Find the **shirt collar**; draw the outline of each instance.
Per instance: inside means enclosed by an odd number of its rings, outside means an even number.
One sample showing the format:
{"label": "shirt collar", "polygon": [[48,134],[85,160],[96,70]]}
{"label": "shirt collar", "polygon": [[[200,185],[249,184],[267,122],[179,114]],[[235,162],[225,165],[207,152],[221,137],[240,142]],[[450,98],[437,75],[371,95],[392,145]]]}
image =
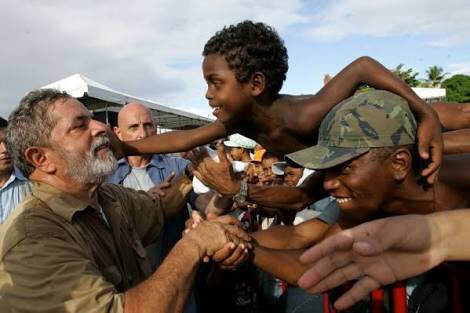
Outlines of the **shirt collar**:
{"label": "shirt collar", "polygon": [[155,166],[153,167],[161,168],[161,169],[165,168],[164,160],[162,156],[158,154],[154,154],[151,159],[150,165]]}
{"label": "shirt collar", "polygon": [[11,184],[16,180],[24,181],[27,180],[20,171],[16,168],[14,168],[11,173],[9,178],[8,179],[2,187],[0,187],[0,191],[4,189]]}
{"label": "shirt collar", "polygon": [[14,167],[13,173],[16,178],[23,181],[28,180],[18,168]]}
{"label": "shirt collar", "polygon": [[90,205],[87,201],[76,198],[71,195],[48,184],[44,183],[34,182],[33,187],[32,194],[37,198],[43,202],[56,214],[71,222],[73,217],[76,212],[81,211],[88,207]]}

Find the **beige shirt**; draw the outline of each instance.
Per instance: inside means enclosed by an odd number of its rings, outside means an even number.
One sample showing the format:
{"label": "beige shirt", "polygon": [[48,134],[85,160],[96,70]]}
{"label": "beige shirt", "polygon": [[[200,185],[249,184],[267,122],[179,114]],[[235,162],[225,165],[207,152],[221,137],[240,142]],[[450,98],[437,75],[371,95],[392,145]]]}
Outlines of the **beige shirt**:
{"label": "beige shirt", "polygon": [[151,271],[144,246],[157,240],[162,229],[163,217],[159,201],[154,201],[146,192],[138,192],[118,185],[104,184],[98,189],[98,199],[109,225],[105,221],[98,211],[79,200],[46,184],[34,184],[32,195],[23,202],[0,228],[0,312],[123,312],[124,302],[123,292],[138,284],[151,275]]}

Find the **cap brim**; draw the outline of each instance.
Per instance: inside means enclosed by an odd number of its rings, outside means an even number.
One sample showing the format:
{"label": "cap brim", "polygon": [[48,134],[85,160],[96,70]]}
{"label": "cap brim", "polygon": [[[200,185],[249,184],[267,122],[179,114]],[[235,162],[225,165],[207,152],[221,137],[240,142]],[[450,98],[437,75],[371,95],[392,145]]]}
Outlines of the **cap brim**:
{"label": "cap brim", "polygon": [[223,144],[228,147],[241,147],[235,143],[234,143],[230,141],[224,141]]}
{"label": "cap brim", "polygon": [[287,164],[287,162],[283,161],[279,161],[281,162],[276,162],[272,164],[272,170],[273,174],[278,175],[284,175],[285,168]]}
{"label": "cap brim", "polygon": [[291,162],[306,168],[317,170],[330,168],[338,165],[355,158],[365,153],[371,149],[369,148],[353,148],[335,147],[318,144],[318,145],[294,152],[285,156],[286,161]]}

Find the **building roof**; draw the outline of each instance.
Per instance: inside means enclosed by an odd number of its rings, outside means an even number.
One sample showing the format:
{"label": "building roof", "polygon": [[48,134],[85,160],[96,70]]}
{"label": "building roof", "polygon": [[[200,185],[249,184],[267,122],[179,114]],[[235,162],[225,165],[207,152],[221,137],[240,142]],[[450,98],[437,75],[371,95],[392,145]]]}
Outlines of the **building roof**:
{"label": "building roof", "polygon": [[158,127],[165,129],[185,129],[198,127],[213,122],[213,120],[199,115],[172,108],[153,101],[132,96],[115,90],[109,87],[95,81],[81,74],[75,74],[47,85],[41,88],[52,88],[64,91],[83,102],[89,109],[95,112],[105,112],[107,117],[109,112],[118,113],[121,107],[128,103],[137,102],[144,104],[152,110],[152,114]]}

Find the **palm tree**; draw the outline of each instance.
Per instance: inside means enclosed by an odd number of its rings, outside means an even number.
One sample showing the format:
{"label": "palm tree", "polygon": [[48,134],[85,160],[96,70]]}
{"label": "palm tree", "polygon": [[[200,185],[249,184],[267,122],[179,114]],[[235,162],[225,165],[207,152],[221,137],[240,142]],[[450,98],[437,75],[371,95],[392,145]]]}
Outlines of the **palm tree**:
{"label": "palm tree", "polygon": [[395,68],[390,70],[396,75],[396,76],[402,80],[411,87],[416,87],[419,85],[419,81],[416,77],[420,74],[417,72],[413,72],[415,71],[411,68],[406,69],[404,68],[405,64],[400,64]]}
{"label": "palm tree", "polygon": [[426,71],[427,77],[427,79],[430,83],[432,87],[440,87],[442,81],[448,73],[444,73],[444,72],[443,68],[435,65],[434,66],[430,66]]}

